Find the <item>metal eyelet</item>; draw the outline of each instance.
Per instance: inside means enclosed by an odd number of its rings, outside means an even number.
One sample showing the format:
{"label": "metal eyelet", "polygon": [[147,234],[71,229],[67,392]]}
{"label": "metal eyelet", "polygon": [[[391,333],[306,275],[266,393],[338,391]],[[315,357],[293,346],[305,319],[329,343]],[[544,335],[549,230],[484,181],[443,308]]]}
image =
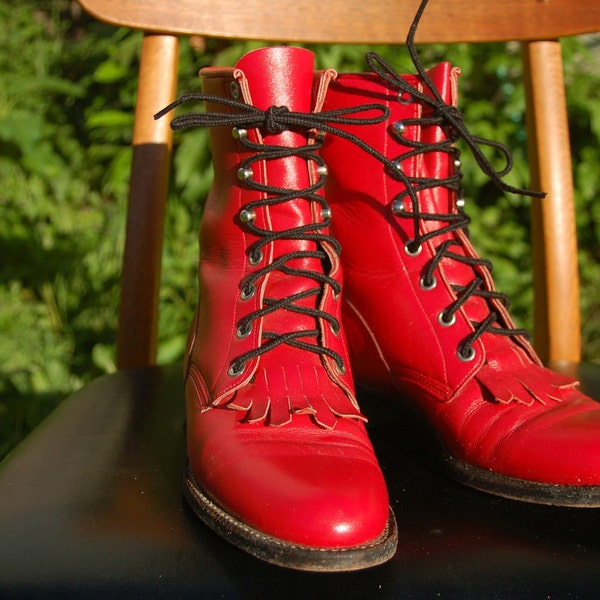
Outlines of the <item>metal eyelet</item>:
{"label": "metal eyelet", "polygon": [[330,207],[323,207],[321,211],[321,218],[324,220],[330,219],[332,216],[332,211]]}
{"label": "metal eyelet", "polygon": [[458,349],[457,353],[457,357],[460,361],[464,362],[468,362],[472,361],[475,357],[476,353],[475,349],[471,346],[466,346],[466,345]]}
{"label": "metal eyelet", "polygon": [[250,324],[246,324],[238,327],[236,331],[236,336],[238,339],[242,339],[247,337],[251,334],[252,330],[252,326]]}
{"label": "metal eyelet", "polygon": [[455,324],[456,320],[456,316],[455,313],[451,314],[452,315],[448,318],[447,314],[443,311],[438,314],[438,323],[444,327],[449,327]]}
{"label": "metal eyelet", "polygon": [[236,377],[240,375],[244,372],[246,366],[244,362],[233,362],[230,366],[228,370],[228,375],[231,377]]}
{"label": "metal eyelet", "polygon": [[328,172],[328,169],[326,165],[319,165],[316,170],[317,174],[321,176],[327,176]]}
{"label": "metal eyelet", "polygon": [[239,218],[242,223],[247,223],[253,221],[256,217],[256,213],[252,210],[250,210],[242,209],[239,213]]}
{"label": "metal eyelet", "polygon": [[403,91],[399,91],[398,96],[398,101],[403,105],[408,105],[414,102],[414,100],[413,95],[408,92]]}
{"label": "metal eyelet", "polygon": [[422,249],[422,245],[417,246],[416,250],[411,250],[411,246],[414,242],[414,240],[410,240],[405,244],[404,249],[405,253],[409,256],[414,257],[418,256],[421,253]]}
{"label": "metal eyelet", "polygon": [[335,365],[338,371],[341,375],[345,375],[346,373],[346,368],[343,362],[341,362],[335,361]]}
{"label": "metal eyelet", "polygon": [[249,286],[245,286],[241,291],[240,295],[240,299],[245,301],[253,297],[256,292],[256,290],[255,286],[251,285]]}
{"label": "metal eyelet", "polygon": [[429,282],[426,282],[426,278],[422,277],[419,282],[421,289],[426,291],[433,290],[437,285],[437,280],[435,276],[431,276]]}
{"label": "metal eyelet", "polygon": [[326,137],[326,132],[321,130],[318,130],[314,135],[314,139],[315,143],[320,144],[322,144]]}
{"label": "metal eyelet", "polygon": [[397,171],[402,172],[403,170],[402,163],[401,159],[397,159],[393,161],[392,160],[392,164]]}
{"label": "metal eyelet", "polygon": [[392,204],[391,209],[393,214],[401,216],[405,211],[405,206],[403,201],[401,200],[395,200]]}
{"label": "metal eyelet", "polygon": [[454,160],[454,165],[457,169],[461,167],[462,163],[460,159],[459,160],[458,158]]}
{"label": "metal eyelet", "polygon": [[233,99],[237,100],[240,98],[241,94],[241,90],[239,85],[237,81],[231,81],[230,85],[229,86],[229,90],[230,94]]}
{"label": "metal eyelet", "polygon": [[253,175],[254,174],[252,169],[248,167],[246,168],[241,168],[237,171],[237,175],[238,179],[242,181],[250,179]]}
{"label": "metal eyelet", "polygon": [[259,250],[255,252],[251,252],[248,256],[248,264],[251,266],[255,266],[262,262],[264,256],[262,250],[259,249]]}
{"label": "metal eyelet", "polygon": [[233,138],[238,139],[242,139],[247,137],[247,130],[242,128],[233,128],[232,130],[232,134]]}
{"label": "metal eyelet", "polygon": [[466,203],[465,199],[462,197],[461,197],[456,200],[456,204],[458,208],[464,208],[464,207]]}

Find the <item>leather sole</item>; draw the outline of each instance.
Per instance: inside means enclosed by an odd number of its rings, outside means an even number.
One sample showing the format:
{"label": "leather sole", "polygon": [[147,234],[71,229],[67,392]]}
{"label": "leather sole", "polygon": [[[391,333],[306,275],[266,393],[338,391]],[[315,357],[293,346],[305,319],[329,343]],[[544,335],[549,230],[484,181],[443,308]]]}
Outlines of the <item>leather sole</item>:
{"label": "leather sole", "polygon": [[331,572],[359,570],[381,564],[392,558],[396,551],[398,536],[395,518],[390,508],[387,525],[381,536],[369,544],[346,548],[314,548],[296,544],[267,535],[238,520],[212,501],[201,488],[197,482],[188,463],[186,467],[184,486],[186,499],[197,516],[210,528],[229,542],[253,556],[276,565],[306,571]]}
{"label": "leather sole", "polygon": [[582,486],[542,483],[514,478],[469,464],[454,457],[446,451],[443,457],[444,465],[450,476],[458,481],[475,489],[510,499],[539,504],[568,507],[591,508],[600,508],[600,486]]}

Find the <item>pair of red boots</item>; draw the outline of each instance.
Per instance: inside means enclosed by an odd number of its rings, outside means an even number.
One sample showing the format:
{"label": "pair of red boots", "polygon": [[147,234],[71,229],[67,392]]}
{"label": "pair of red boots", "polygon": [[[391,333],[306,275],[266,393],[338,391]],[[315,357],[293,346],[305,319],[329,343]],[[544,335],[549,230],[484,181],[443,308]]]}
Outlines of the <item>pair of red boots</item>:
{"label": "pair of red boots", "polygon": [[[314,72],[312,52],[296,47],[270,47],[246,54],[235,67],[202,69],[203,93],[179,100],[206,100],[207,112],[177,116],[172,127],[210,126],[215,177],[200,227],[199,306],[190,334],[185,372],[188,460],[185,493],[198,515],[225,538],[256,556],[287,567],[314,570],[351,570],[379,564],[394,555],[398,533],[385,486],[355,395],[355,383],[402,402],[426,417],[443,449],[442,457],[456,478],[472,486],[507,497],[543,503],[582,506],[600,506],[600,405],[576,390],[576,383],[542,367],[524,332],[515,328],[505,307],[505,297],[494,290],[489,263],[477,256],[464,231],[468,221],[461,207],[459,160],[453,143],[461,136],[477,152],[478,140],[469,135],[455,106],[458,70],[445,63],[413,76],[398,76],[376,55],[367,56],[373,73],[340,75],[330,71]],[[501,180],[481,155],[477,158],[493,178]]]}

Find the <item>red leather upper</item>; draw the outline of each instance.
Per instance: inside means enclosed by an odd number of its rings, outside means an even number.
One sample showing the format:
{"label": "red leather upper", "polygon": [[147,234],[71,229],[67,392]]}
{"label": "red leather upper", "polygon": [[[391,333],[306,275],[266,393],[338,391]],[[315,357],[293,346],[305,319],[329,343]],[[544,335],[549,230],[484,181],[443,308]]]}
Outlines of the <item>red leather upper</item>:
{"label": "red leather upper", "polygon": [[[259,239],[240,220],[240,211],[251,202],[278,195],[254,190],[236,175],[241,162],[253,154],[226,127],[211,128],[211,146],[216,176],[206,204],[200,232],[199,306],[190,336],[186,383],[188,458],[200,486],[217,504],[246,524],[277,538],[310,547],[337,548],[371,544],[385,531],[389,510],[385,483],[372,450],[355,397],[344,331],[334,331],[327,320],[303,313],[301,309],[319,309],[340,319],[340,299],[327,284],[319,295],[311,295],[294,304],[300,311],[278,309],[253,322],[252,334],[241,338],[235,334],[241,320],[265,306],[265,298],[276,300],[319,286],[301,272],[307,270],[324,273],[341,283],[340,261],[328,241],[318,244],[328,257],[326,261],[311,255],[288,259],[284,265],[261,276],[256,282],[256,293],[246,300],[240,294],[248,277],[293,251],[317,251],[317,243],[309,239],[277,239],[262,247],[263,259],[254,266],[249,259],[249,247]],[[211,68],[201,71],[204,92],[230,98],[232,93],[247,104],[265,110],[272,106],[287,106],[291,111],[312,112],[313,54],[304,49],[280,47],[253,51],[241,59],[235,68]],[[290,190],[303,190],[316,180],[314,162],[294,155],[252,163],[253,181]],[[264,229],[278,232],[323,220],[319,204],[301,197],[257,208],[254,223]],[[283,343],[248,361],[240,375],[227,372],[238,357],[266,343],[264,332],[284,333],[317,330],[318,334],[300,338],[303,342],[330,349],[343,358],[346,371],[341,371],[333,358]],[[286,131],[266,135],[255,129],[247,131],[250,142],[261,144],[261,151],[271,146],[297,148],[309,144],[309,131]],[[236,110],[213,103],[206,109],[219,112]]]}
{"label": "red leather upper", "polygon": [[[600,485],[600,412],[598,404],[576,390],[574,381],[542,368],[533,349],[524,337],[486,333],[474,342],[475,358],[470,361],[460,360],[456,353],[477,324],[494,310],[505,329],[515,327],[501,302],[474,295],[455,313],[456,322],[448,327],[440,323],[437,316],[457,300],[456,286],[466,286],[479,275],[494,290],[488,269],[445,257],[434,271],[436,286],[426,291],[420,283],[442,241],[454,240],[451,252],[458,256],[478,257],[463,230],[442,234],[425,241],[417,257],[406,252],[405,245],[415,237],[413,218],[392,214],[392,202],[406,187],[390,175],[381,162],[342,138],[330,136],[322,153],[330,169],[326,193],[333,210],[333,232],[343,245],[342,258],[345,280],[344,326],[348,335],[356,383],[413,401],[427,416],[451,453],[463,461],[510,476],[540,482],[579,485]],[[400,159],[404,173],[412,177],[444,179],[455,172],[453,155],[439,150],[401,159],[413,149],[394,134],[394,123],[431,114],[431,109],[418,102],[400,103],[397,91],[374,74],[342,75],[331,83],[323,109],[328,110],[378,101],[386,105],[392,113],[388,122],[373,126],[347,126],[346,130],[359,136],[389,160]],[[419,212],[440,215],[457,214],[456,194],[441,186],[418,192]],[[457,71],[444,62],[428,72],[446,103],[455,104]],[[445,140],[448,131],[436,125],[408,125],[402,135],[419,143]],[[421,234],[442,229],[448,221],[419,219]],[[406,76],[407,81],[423,90],[422,82],[415,76]],[[404,199],[405,211],[413,211],[409,197]]]}

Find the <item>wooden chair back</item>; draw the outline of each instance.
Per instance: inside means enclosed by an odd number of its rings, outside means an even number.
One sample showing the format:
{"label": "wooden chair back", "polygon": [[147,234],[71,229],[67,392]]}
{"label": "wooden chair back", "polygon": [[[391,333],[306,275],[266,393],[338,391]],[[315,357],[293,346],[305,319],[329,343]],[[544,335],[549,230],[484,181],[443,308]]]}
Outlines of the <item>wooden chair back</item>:
{"label": "wooden chair back", "polygon": [[[172,139],[168,119],[154,120],[152,115],[175,99],[178,56],[178,36],[191,34],[209,37],[285,42],[402,44],[421,0],[380,0],[372,4],[361,0],[296,0],[289,2],[266,0],[170,0],[79,0],[86,11],[105,23],[145,30],[142,53],[133,140],[134,147],[116,361],[121,368],[154,364],[156,356],[159,286],[164,217]],[[544,361],[579,361],[581,344],[577,255],[573,186],[560,37],[600,31],[600,2],[589,0],[430,0],[416,37],[418,43],[522,41],[526,93],[531,187],[548,192],[545,200],[534,200],[532,240],[534,259],[535,309],[534,335],[537,348]]]}

